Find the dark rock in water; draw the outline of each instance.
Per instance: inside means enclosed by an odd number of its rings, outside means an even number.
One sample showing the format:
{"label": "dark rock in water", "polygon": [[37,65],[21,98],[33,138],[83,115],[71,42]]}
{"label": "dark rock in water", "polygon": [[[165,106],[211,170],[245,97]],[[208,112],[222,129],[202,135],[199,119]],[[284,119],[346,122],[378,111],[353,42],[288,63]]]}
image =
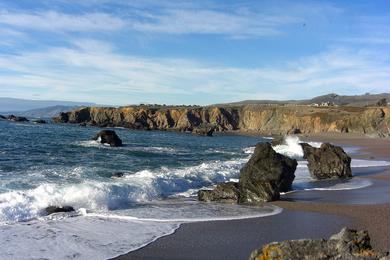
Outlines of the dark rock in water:
{"label": "dark rock in water", "polygon": [[357,259],[364,260],[373,259],[388,259],[389,253],[387,252],[383,252],[375,251],[370,244],[370,238],[367,231],[358,231],[344,228],[337,234],[331,236],[329,240],[322,239],[318,240],[307,239],[293,240],[272,243],[265,245],[260,249],[254,250],[249,257],[250,260],[269,259],[286,259],[290,260],[297,259],[333,259],[331,260],[350,259],[352,260]]}
{"label": "dark rock in water", "polygon": [[82,123],[80,123],[79,126],[86,127],[88,125],[84,122]]}
{"label": "dark rock in water", "polygon": [[6,119],[6,117],[2,115],[0,115],[0,119]]}
{"label": "dark rock in water", "polygon": [[45,208],[45,211],[47,214],[48,215],[55,213],[66,212],[70,212],[75,211],[73,207],[69,206],[62,206],[64,207],[58,206],[49,206]]}
{"label": "dark rock in water", "polygon": [[192,133],[197,135],[204,136],[212,136],[215,130],[215,127],[211,125],[206,125],[206,124],[204,125],[200,125],[192,130]]}
{"label": "dark rock in water", "polygon": [[25,117],[18,116],[12,115],[11,115],[7,117],[8,120],[16,122],[28,122],[29,120]]}
{"label": "dark rock in water", "polygon": [[198,200],[208,202],[214,201],[223,202],[237,203],[238,201],[238,196],[239,192],[238,183],[230,182],[226,182],[228,183],[222,183],[218,184],[216,188],[212,190],[200,190],[198,193]]}
{"label": "dark rock in water", "polygon": [[41,119],[36,119],[38,120],[33,120],[33,123],[40,124],[46,124],[47,122],[45,120]]}
{"label": "dark rock in water", "polygon": [[122,146],[122,141],[118,136],[115,131],[111,130],[103,130],[99,132],[94,139],[100,141],[100,143],[105,143],[110,144],[111,147],[117,147]]}
{"label": "dark rock in water", "polygon": [[313,178],[319,179],[342,178],[347,178],[352,177],[351,164],[351,159],[345,152],[341,147],[337,146],[327,143],[323,143],[320,148],[316,148],[311,146],[307,144],[301,144],[304,152],[304,156],[308,161],[308,166],[310,173]]}
{"label": "dark rock in water", "polygon": [[113,178],[119,178],[124,176],[124,172],[115,172],[110,176]]}
{"label": "dark rock in water", "polygon": [[303,152],[303,158],[306,159],[308,158],[306,156],[309,152],[310,154],[310,148],[314,148],[312,146],[307,143],[298,143],[301,145]]}
{"label": "dark rock in water", "polygon": [[295,177],[294,173],[297,166],[297,161],[275,152],[270,143],[258,143],[252,156],[245,166],[240,170],[239,186],[240,194],[239,203],[251,203],[271,201],[279,199],[280,195],[280,192],[285,192],[290,190],[293,181]]}

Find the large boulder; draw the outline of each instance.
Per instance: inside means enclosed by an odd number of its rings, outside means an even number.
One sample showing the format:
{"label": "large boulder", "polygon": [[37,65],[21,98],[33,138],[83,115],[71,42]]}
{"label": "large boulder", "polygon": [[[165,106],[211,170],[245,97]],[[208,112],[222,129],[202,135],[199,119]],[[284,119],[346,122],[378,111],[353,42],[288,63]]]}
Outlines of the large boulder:
{"label": "large boulder", "polygon": [[75,211],[73,207],[71,206],[49,206],[45,208],[45,211],[47,215],[54,214],[54,213],[67,212],[71,212]]}
{"label": "large boulder", "polygon": [[280,195],[280,192],[285,192],[290,190],[295,177],[294,173],[297,166],[297,160],[289,158],[274,151],[270,143],[258,143],[252,156],[245,166],[240,170],[239,187],[240,194],[239,203],[251,203],[271,201],[279,199]]}
{"label": "large boulder", "polygon": [[0,119],[4,119],[5,121],[6,117],[2,115],[1,115],[0,114]]}
{"label": "large boulder", "polygon": [[286,259],[290,260],[297,259],[330,259],[334,260],[345,259],[361,259],[388,259],[389,253],[376,251],[370,246],[370,238],[367,231],[358,231],[344,228],[337,234],[331,236],[329,240],[322,239],[320,240],[305,239],[276,242],[265,245],[262,248],[254,250],[249,257],[250,260],[269,259]]}
{"label": "large boulder", "polygon": [[9,120],[15,122],[26,122],[30,121],[25,117],[12,115],[10,115],[6,118]]}
{"label": "large boulder", "polygon": [[351,164],[351,159],[345,152],[341,147],[333,145],[329,143],[323,143],[320,148],[316,148],[311,146],[307,144],[301,144],[304,152],[304,158],[306,158],[308,162],[308,166],[311,176],[316,179],[324,179],[347,178],[352,177]]}
{"label": "large boulder", "polygon": [[225,183],[221,183],[217,185],[215,189],[211,190],[200,190],[198,193],[198,200],[208,202],[216,201],[219,202],[236,203],[238,202],[239,192],[238,183],[232,182],[229,182]]}
{"label": "large boulder", "polygon": [[103,130],[99,132],[94,139],[94,140],[101,141],[99,142],[103,144],[105,143],[109,144],[112,147],[117,147],[122,146],[122,141],[118,136],[115,131],[111,130]]}

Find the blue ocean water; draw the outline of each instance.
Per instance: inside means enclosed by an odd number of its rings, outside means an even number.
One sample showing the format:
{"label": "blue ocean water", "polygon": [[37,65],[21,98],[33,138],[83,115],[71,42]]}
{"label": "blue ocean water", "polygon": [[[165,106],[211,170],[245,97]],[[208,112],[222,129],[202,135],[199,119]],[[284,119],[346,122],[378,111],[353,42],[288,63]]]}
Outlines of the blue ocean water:
{"label": "blue ocean water", "polygon": [[[267,141],[267,138],[235,135],[216,135],[212,137],[202,137],[184,133],[156,131],[137,131],[118,128],[114,129],[123,141],[124,147],[113,148],[91,140],[102,129],[95,127],[82,127],[75,125],[19,123],[0,120],[0,240],[2,257],[6,259],[44,258],[53,259],[71,258],[82,259],[91,258],[104,259],[128,252],[153,241],[159,237],[172,233],[183,222],[233,219],[268,216],[279,213],[281,209],[271,205],[255,207],[197,202],[195,197],[198,189],[210,187],[216,183],[237,179],[241,168],[249,158],[256,143]],[[295,189],[319,189],[318,185],[310,179],[302,154],[298,138],[289,138],[286,145],[274,147],[278,152],[300,159],[296,174]],[[51,206],[73,206],[77,212],[45,216],[44,207]],[[351,181],[320,188],[329,190],[357,188],[371,185],[360,181]],[[367,162],[355,161],[355,167],[365,166]],[[367,164],[375,167],[378,162]],[[123,173],[123,177],[115,177],[119,173]]]}

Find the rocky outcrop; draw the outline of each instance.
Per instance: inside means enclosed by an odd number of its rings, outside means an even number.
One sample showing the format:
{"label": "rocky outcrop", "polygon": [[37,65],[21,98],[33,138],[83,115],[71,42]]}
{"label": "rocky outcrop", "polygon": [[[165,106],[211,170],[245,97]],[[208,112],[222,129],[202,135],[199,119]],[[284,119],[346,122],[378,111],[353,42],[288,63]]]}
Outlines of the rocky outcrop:
{"label": "rocky outcrop", "polygon": [[55,213],[66,212],[70,212],[75,211],[73,207],[69,206],[49,206],[45,208],[45,213],[48,215]]}
{"label": "rocky outcrop", "polygon": [[295,177],[294,173],[297,166],[297,161],[277,153],[273,149],[270,143],[260,143],[256,145],[254,153],[249,160],[240,171],[239,183],[235,183],[231,182],[218,184],[214,190],[200,190],[198,193],[198,199],[202,201],[235,202],[242,204],[255,204],[260,202],[264,202],[278,200],[280,196],[280,192],[285,192],[290,190]]}
{"label": "rocky outcrop", "polygon": [[33,123],[40,124],[46,124],[47,122],[45,120],[41,119],[40,119],[33,120]]}
{"label": "rocky outcrop", "polygon": [[215,126],[215,131],[239,130],[259,133],[263,134],[284,135],[288,133],[300,133],[305,134],[331,132],[365,134],[386,137],[390,135],[390,107],[374,107],[370,108],[354,107],[333,107],[323,108],[307,106],[274,106],[252,105],[236,106],[180,107],[168,107],[132,106],[115,108],[87,107],[64,113],[53,119],[55,122],[85,124],[104,127],[123,127],[135,129],[190,131],[203,124],[210,124]]}
{"label": "rocky outcrop", "polygon": [[240,170],[239,186],[240,194],[239,203],[253,203],[278,200],[281,192],[285,192],[290,190],[295,177],[294,173],[297,166],[297,161],[275,152],[270,143],[260,143],[256,145],[254,153],[246,165]]}
{"label": "rocky outcrop", "polygon": [[304,152],[304,158],[306,158],[308,162],[308,166],[311,176],[316,179],[346,178],[352,177],[351,164],[351,159],[345,152],[341,147],[333,145],[329,143],[323,143],[320,148],[316,148],[311,146],[307,144],[301,144]]}
{"label": "rocky outcrop", "polygon": [[25,117],[18,116],[12,115],[11,115],[7,117],[7,120],[15,122],[28,122],[29,120]]}
{"label": "rocky outcrop", "polygon": [[202,124],[193,129],[192,132],[193,134],[201,136],[212,136],[214,132],[214,128],[216,128],[212,125]]}
{"label": "rocky outcrop", "polygon": [[319,240],[306,239],[285,241],[272,243],[265,245],[261,248],[253,251],[249,258],[250,260],[277,259],[295,260],[296,259],[328,259],[333,260],[346,259],[355,260],[384,259],[388,259],[389,253],[387,252],[383,252],[375,251],[370,244],[370,238],[367,231],[358,231],[346,228],[344,228],[339,233],[332,236],[327,240],[323,239]]}
{"label": "rocky outcrop", "polygon": [[221,183],[216,186],[217,187],[212,190],[200,190],[198,193],[198,200],[201,201],[210,202],[215,201],[219,202],[236,203],[238,202],[239,194],[239,190],[238,183],[232,182],[228,182],[226,183]]}
{"label": "rocky outcrop", "polygon": [[5,116],[1,115],[0,114],[0,119],[6,120],[5,119],[7,118]]}
{"label": "rocky outcrop", "polygon": [[112,147],[117,147],[122,146],[122,141],[118,136],[115,131],[111,130],[102,130],[95,136],[94,140],[96,140],[103,144],[108,144]]}

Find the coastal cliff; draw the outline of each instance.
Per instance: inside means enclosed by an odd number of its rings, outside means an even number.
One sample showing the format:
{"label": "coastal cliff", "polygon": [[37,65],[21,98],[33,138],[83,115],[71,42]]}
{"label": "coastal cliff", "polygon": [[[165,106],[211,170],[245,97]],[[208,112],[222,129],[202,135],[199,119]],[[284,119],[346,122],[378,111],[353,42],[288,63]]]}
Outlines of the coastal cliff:
{"label": "coastal cliff", "polygon": [[247,105],[243,106],[215,106],[199,107],[131,106],[115,108],[107,107],[85,107],[61,114],[53,119],[56,123],[70,123],[85,124],[104,127],[122,127],[134,129],[159,130],[191,131],[203,124],[212,125],[216,131],[230,131],[235,130],[253,132],[264,134],[282,134],[297,133],[310,134],[328,132],[335,132],[363,134],[385,137],[390,137],[390,107],[345,107],[341,106],[329,107],[295,106],[280,106]]}

